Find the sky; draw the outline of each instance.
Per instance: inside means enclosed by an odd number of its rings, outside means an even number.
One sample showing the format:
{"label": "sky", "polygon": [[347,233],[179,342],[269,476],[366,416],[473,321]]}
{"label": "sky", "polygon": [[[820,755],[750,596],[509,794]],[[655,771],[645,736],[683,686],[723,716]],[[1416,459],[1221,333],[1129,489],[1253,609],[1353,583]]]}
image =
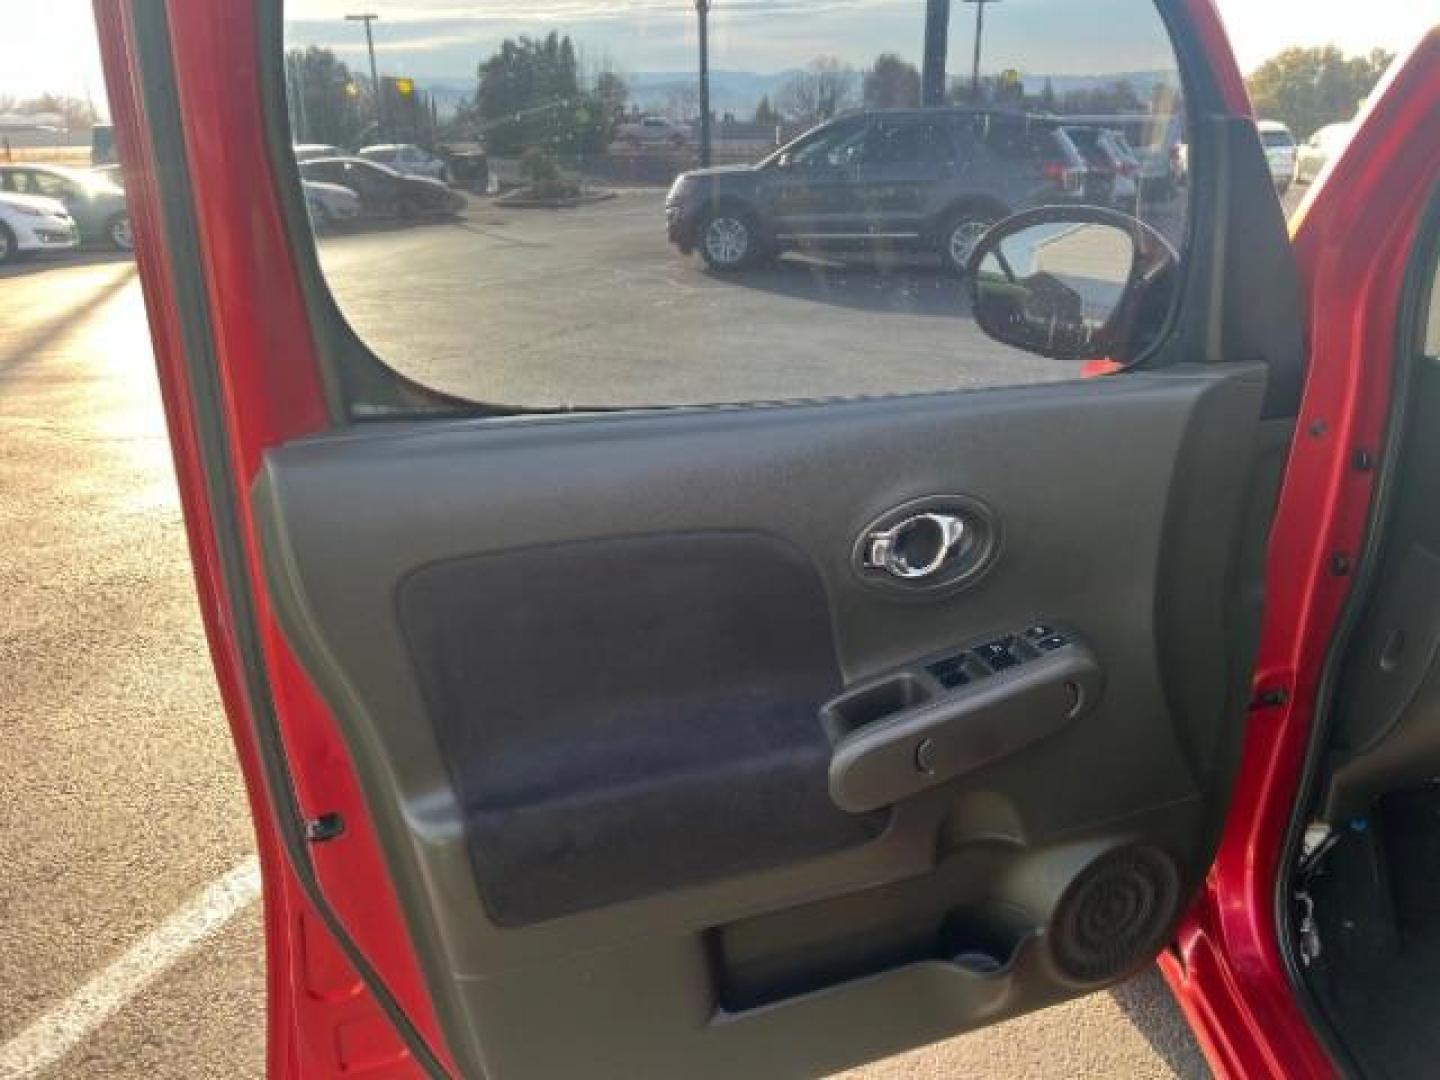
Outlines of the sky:
{"label": "sky", "polygon": [[[690,0],[287,0],[291,41],[329,45],[352,63],[364,59],[363,32],[342,17],[359,7],[382,14],[375,35],[384,71],[426,77],[469,77],[477,61],[505,35],[553,28],[572,33],[596,61],[609,58],[625,71],[685,70],[692,63],[694,15]],[[738,70],[771,71],[798,66],[822,51],[858,64],[891,47],[911,58],[918,50],[921,0],[712,0],[712,64]],[[1139,70],[1167,66],[1146,0],[1005,0],[987,10],[987,64],[1055,74]],[[1371,0],[1360,7],[1352,0],[1217,0],[1241,65],[1247,72],[1285,46],[1333,43],[1352,53],[1378,46],[1399,51],[1438,20],[1429,0]],[[103,109],[103,83],[89,0],[0,0],[0,39],[6,43],[0,67],[0,96],[25,97],[48,91],[83,97],[90,93]],[[952,26],[952,71],[968,62],[970,6],[956,2]]]}
{"label": "sky", "polygon": [[[569,33],[597,64],[603,60],[627,72],[684,71],[693,67],[696,55],[694,10],[687,0],[432,0],[366,0],[382,18],[376,25],[376,42],[398,74],[471,76],[477,62],[505,37],[554,29]],[[800,67],[819,54],[833,55],[855,66],[867,65],[881,51],[893,51],[915,61],[923,38],[924,4],[919,0],[714,0],[710,20],[712,67],[769,73]],[[1109,71],[1164,69],[1174,63],[1157,17],[1136,18],[1150,0],[1005,0],[1003,15],[991,10],[986,35],[986,60],[996,66],[1066,73],[1078,63]],[[292,43],[323,45],[359,62],[365,56],[361,28],[342,19],[357,0],[290,0],[288,30]],[[968,64],[972,41],[972,8],[956,2],[950,37],[957,56]],[[1074,48],[1077,37],[1086,39],[1084,48]]]}

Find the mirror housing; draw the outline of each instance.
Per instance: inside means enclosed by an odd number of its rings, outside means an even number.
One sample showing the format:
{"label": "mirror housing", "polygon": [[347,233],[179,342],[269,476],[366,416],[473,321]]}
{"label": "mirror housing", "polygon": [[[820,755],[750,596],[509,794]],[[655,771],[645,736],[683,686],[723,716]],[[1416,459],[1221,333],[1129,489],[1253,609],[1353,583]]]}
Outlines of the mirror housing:
{"label": "mirror housing", "polygon": [[1024,212],[998,222],[977,244],[968,265],[971,310],[978,326],[992,339],[1050,358],[1081,361],[1110,360],[1123,365],[1133,362],[1149,346],[1164,323],[1174,297],[1178,256],[1166,239],[1148,224],[1123,212],[1096,207],[1047,207]]}

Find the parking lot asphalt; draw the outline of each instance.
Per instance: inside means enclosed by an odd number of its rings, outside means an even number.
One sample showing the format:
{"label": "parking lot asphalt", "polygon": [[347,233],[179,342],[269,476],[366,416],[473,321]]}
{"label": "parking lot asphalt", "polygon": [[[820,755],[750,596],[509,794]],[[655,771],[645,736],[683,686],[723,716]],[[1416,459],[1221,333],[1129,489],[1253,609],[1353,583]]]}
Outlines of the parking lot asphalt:
{"label": "parking lot asphalt", "polygon": [[928,260],[896,253],[880,260],[847,263],[788,255],[770,266],[732,275],[711,274],[667,244],[660,190],[631,188],[609,200],[566,210],[521,210],[476,200],[464,216],[406,229],[371,229],[326,237],[320,246],[322,264],[341,308],[362,339],[401,371],[441,390],[482,401],[536,406],[689,404],[928,391],[1074,377],[1075,365],[1008,350],[985,337],[971,319],[961,283]]}
{"label": "parking lot asphalt", "polygon": [[[218,877],[245,871],[252,857],[250,826],[201,632],[137,279],[130,262],[102,254],[26,263],[0,274],[0,674],[0,732],[0,925],[0,1077],[248,1077],[263,1071],[263,975],[257,903],[242,896],[217,925],[149,970],[85,1025],[65,1027],[105,973],[130,956]],[[657,240],[654,192],[620,196],[600,225],[584,213],[517,220],[514,212],[479,206],[461,222],[329,238],[321,246],[334,285],[357,328],[408,371],[451,389],[499,400],[556,403],[570,386],[607,401],[682,399],[700,363],[717,397],[774,396],[801,384],[807,393],[893,389],[899,371],[922,387],[1057,377],[1047,361],[1010,354],[985,356],[947,278],[921,268],[845,269],[782,265],[749,282],[711,278]],[[957,1077],[1200,1076],[1203,1063],[1161,984],[1151,973],[1124,987],[845,1074],[851,1080]],[[810,347],[776,339],[798,311],[817,324]]]}
{"label": "parking lot asphalt", "polygon": [[[0,1077],[29,1075],[14,1042],[216,878],[252,859],[252,834],[200,627],[137,276],[130,260],[86,255],[65,269],[36,262],[0,278],[0,615],[0,927]],[[99,1043],[87,1039],[51,1066],[48,1075],[153,1075],[158,1048],[169,1046],[170,1075],[205,1075],[202,1062],[230,1060],[239,1068],[207,1075],[253,1075],[258,1067],[259,963],[253,916],[246,949],[225,953],[221,937],[206,945],[209,964],[183,1023],[163,1024],[146,997],[94,1034],[125,1046],[89,1062]]]}

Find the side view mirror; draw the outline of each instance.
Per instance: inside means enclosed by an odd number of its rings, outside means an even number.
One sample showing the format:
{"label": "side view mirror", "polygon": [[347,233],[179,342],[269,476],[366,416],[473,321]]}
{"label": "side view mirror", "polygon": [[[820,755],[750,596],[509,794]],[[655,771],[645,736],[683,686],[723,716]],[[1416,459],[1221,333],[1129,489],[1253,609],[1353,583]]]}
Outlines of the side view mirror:
{"label": "side view mirror", "polygon": [[977,244],[968,263],[971,309],[977,324],[990,338],[1046,357],[1069,360],[1109,359],[1123,364],[1136,359],[1164,324],[1176,284],[1177,255],[1166,239],[1145,223],[1122,212],[1094,207],[1049,207],[1020,213],[997,223]]}

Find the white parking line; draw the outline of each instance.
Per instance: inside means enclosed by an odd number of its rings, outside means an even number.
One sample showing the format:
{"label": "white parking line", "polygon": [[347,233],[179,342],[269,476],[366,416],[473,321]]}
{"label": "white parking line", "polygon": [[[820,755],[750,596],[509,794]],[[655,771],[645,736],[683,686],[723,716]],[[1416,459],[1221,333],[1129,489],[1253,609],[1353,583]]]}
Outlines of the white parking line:
{"label": "white parking line", "polygon": [[224,926],[260,894],[258,863],[253,857],[230,870],[70,995],[0,1047],[0,1080],[17,1080],[32,1077],[61,1058],[187,953]]}

